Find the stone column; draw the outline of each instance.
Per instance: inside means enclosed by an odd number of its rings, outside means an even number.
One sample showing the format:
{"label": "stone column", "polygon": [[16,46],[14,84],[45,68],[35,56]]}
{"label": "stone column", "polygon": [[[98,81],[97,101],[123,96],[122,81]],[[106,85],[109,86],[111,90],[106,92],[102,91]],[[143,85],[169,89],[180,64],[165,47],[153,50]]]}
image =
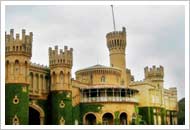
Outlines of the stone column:
{"label": "stone column", "polygon": [[33,73],[33,93],[35,93],[36,87],[36,73]]}
{"label": "stone column", "polygon": [[44,117],[40,117],[40,125],[44,125]]}
{"label": "stone column", "polygon": [[41,88],[42,90],[41,81],[42,83],[41,79],[41,75],[39,73],[38,80],[39,80],[38,85],[38,91],[39,89],[38,94],[41,94]]}

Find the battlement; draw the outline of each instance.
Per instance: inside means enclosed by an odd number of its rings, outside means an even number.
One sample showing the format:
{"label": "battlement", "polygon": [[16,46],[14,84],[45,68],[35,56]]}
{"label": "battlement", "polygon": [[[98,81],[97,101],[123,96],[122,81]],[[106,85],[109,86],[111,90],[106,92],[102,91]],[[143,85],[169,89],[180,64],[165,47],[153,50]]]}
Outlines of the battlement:
{"label": "battlement", "polygon": [[49,69],[49,67],[47,66],[35,63],[31,63],[31,66],[36,67],[42,69]]}
{"label": "battlement", "polygon": [[26,32],[25,29],[22,29],[22,38],[20,38],[20,34],[18,33],[16,33],[16,37],[14,37],[14,29],[10,29],[10,34],[7,34],[5,31],[5,46],[6,56],[11,55],[20,54],[25,55],[29,57],[33,56],[32,55],[32,48],[33,34],[31,31],[28,36],[27,34],[26,36]]}
{"label": "battlement", "polygon": [[64,52],[63,49],[60,49],[58,52],[58,46],[56,46],[55,45],[54,50],[50,47],[49,48],[49,63],[50,67],[57,66],[57,65],[59,66],[63,66],[72,67],[73,63],[73,48],[68,49],[68,47],[66,46],[64,46]]}
{"label": "battlement", "polygon": [[145,67],[144,69],[145,79],[152,78],[159,78],[163,79],[164,75],[164,68],[162,66],[158,67],[157,68],[154,64],[152,67],[152,68]]}
{"label": "battlement", "polygon": [[111,32],[106,35],[106,38],[109,38],[118,37],[116,38],[120,37],[121,37],[121,38],[126,36],[126,30],[124,26],[122,29],[122,31],[115,31]]}
{"label": "battlement", "polygon": [[126,45],[126,30],[124,26],[122,29],[122,31],[115,31],[111,32],[106,35],[107,41],[107,46],[109,49],[110,50],[115,49],[119,49],[125,51]]}

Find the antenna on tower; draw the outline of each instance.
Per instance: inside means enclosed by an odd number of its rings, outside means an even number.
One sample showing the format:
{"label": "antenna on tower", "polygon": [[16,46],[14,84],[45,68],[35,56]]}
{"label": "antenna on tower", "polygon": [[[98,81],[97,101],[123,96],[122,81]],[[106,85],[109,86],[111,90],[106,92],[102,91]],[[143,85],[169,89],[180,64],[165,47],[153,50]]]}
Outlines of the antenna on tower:
{"label": "antenna on tower", "polygon": [[115,32],[116,31],[115,22],[114,14],[113,5],[111,5],[112,11],[113,22],[113,26]]}

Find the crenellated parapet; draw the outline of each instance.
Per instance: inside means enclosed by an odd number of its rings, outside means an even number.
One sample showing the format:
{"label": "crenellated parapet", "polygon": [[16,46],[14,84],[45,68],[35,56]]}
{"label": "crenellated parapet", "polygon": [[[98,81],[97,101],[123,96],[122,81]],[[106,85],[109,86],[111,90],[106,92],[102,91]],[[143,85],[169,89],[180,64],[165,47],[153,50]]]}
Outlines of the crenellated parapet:
{"label": "crenellated parapet", "polygon": [[49,67],[48,66],[35,63],[31,63],[31,66],[34,67],[41,69],[49,69]]}
{"label": "crenellated parapet", "polygon": [[5,46],[6,56],[13,55],[24,55],[30,58],[31,58],[32,54],[32,48],[33,34],[31,31],[28,36],[27,34],[26,36],[26,32],[24,28],[22,31],[22,36],[20,39],[20,34],[18,33],[16,33],[16,39],[14,36],[14,29],[11,29],[10,32],[10,34],[7,34],[5,31]]}
{"label": "crenellated parapet", "polygon": [[162,66],[158,67],[156,67],[155,65],[151,68],[145,67],[144,69],[145,79],[147,79],[158,78],[163,80],[164,76],[164,68]]}
{"label": "crenellated parapet", "polygon": [[107,47],[108,47],[110,51],[114,49],[121,50],[125,51],[126,45],[126,30],[124,26],[122,29],[122,31],[115,31],[111,32],[106,35],[107,41]]}
{"label": "crenellated parapet", "polygon": [[50,46],[49,51],[49,62],[50,68],[53,67],[60,66],[64,66],[70,68],[72,68],[73,62],[73,48],[68,49],[68,47],[66,46],[64,46],[64,50],[62,49],[58,50],[58,46],[55,46],[54,51]]}

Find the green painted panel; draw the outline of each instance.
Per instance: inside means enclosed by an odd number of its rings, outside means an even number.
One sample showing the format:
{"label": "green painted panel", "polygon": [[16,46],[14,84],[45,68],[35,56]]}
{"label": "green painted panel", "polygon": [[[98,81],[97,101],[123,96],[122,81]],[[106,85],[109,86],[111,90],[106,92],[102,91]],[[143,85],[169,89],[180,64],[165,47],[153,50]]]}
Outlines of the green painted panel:
{"label": "green painted panel", "polygon": [[[9,125],[12,124],[13,124],[13,118],[15,115],[17,116],[19,120],[19,124],[26,125],[28,124],[29,108],[29,99],[28,90],[28,86],[24,87],[24,89],[23,90],[23,85],[15,84],[6,84],[5,87],[5,124]],[[17,96],[19,101],[19,103],[18,104],[14,104],[13,101],[14,97]]]}

